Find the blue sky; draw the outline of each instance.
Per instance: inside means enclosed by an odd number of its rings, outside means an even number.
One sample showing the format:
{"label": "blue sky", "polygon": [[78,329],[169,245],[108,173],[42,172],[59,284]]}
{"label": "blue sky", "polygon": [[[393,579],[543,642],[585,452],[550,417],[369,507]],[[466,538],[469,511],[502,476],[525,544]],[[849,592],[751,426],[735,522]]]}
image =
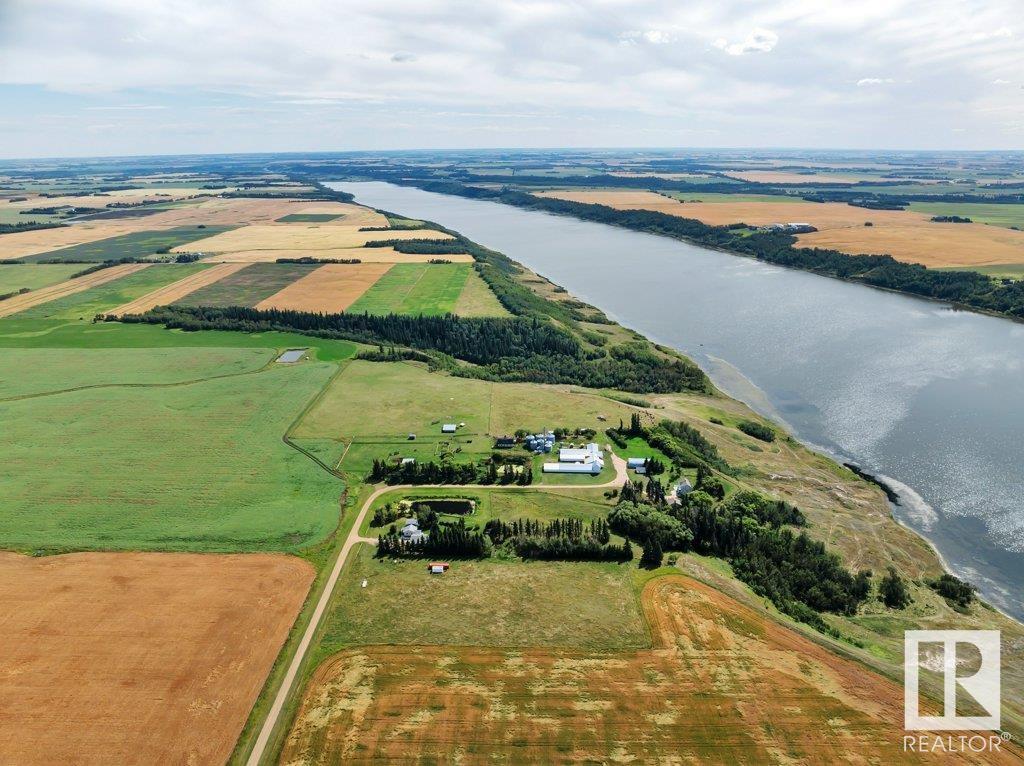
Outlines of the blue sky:
{"label": "blue sky", "polygon": [[175,0],[0,0],[0,157],[20,157],[205,152],[560,146],[802,147],[961,149],[1024,149],[1024,27],[1019,0],[765,0],[617,0],[610,2],[437,2],[433,0],[375,2]]}

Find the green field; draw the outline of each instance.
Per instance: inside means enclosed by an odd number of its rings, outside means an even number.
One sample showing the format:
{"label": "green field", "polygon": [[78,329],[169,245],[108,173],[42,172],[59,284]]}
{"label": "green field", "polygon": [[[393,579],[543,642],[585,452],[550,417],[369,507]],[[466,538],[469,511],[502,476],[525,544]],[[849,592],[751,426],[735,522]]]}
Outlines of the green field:
{"label": "green field", "polygon": [[82,387],[109,385],[168,384],[255,371],[272,361],[276,352],[270,349],[213,348],[89,349],[69,349],[57,350],[36,348],[22,349],[0,349],[0,400]]}
{"label": "green field", "polygon": [[468,317],[507,317],[512,315],[501,303],[488,285],[473,268],[469,272],[464,286],[452,310],[455,314]]}
{"label": "green field", "polygon": [[72,274],[86,267],[76,264],[56,264],[50,265],[26,264],[24,265],[0,265],[0,295],[17,291],[23,288],[37,289],[67,280]]}
{"label": "green field", "polygon": [[1024,204],[967,203],[925,202],[912,202],[908,209],[931,216],[949,216],[953,215],[970,218],[973,222],[993,225],[1010,228],[1014,227],[1024,229]]}
{"label": "green field", "polygon": [[274,332],[248,333],[221,331],[186,332],[181,330],[169,330],[157,325],[125,324],[114,322],[62,324],[36,319],[20,319],[21,315],[0,319],[0,348],[102,349],[111,348],[246,348],[282,350],[286,348],[308,346],[314,349],[319,361],[338,361],[350,358],[357,350],[356,344],[343,340],[325,339],[291,333]]}
{"label": "green field", "polygon": [[316,269],[320,265],[261,263],[255,263],[229,275],[212,284],[202,287],[177,301],[175,305],[196,306],[253,306]]}
{"label": "green field", "polygon": [[167,250],[221,233],[236,227],[234,226],[185,226],[166,230],[137,232],[31,255],[21,259],[27,262],[35,262],[53,260],[99,262],[124,258],[143,258],[155,254],[161,250]]}
{"label": "green field", "polygon": [[[337,524],[340,482],[302,454],[283,443],[282,436],[294,418],[337,369],[333,364],[310,363],[291,366],[274,365],[262,372],[175,386],[99,388],[0,402],[5,437],[0,446],[0,537],[7,548],[24,550],[113,549],[221,551],[297,550],[323,539]],[[165,355],[166,376],[174,375],[188,351]],[[59,370],[63,353],[51,350],[52,365]],[[161,375],[155,364],[148,369],[151,376]],[[237,369],[237,363],[229,363],[220,370]]]}
{"label": "green field", "polygon": [[332,221],[342,217],[344,214],[333,214],[297,213],[287,215],[277,219],[276,222],[281,223],[322,223]]}
{"label": "green field", "polygon": [[386,314],[390,313],[440,315],[454,311],[471,270],[471,264],[442,264],[409,263],[395,265],[349,307],[349,313]]}
{"label": "green field", "polygon": [[[636,565],[553,562],[453,561],[451,569],[441,577],[427,575],[423,561],[375,560],[372,546],[365,545],[354,551],[344,570],[324,622],[324,634],[316,653],[318,660],[345,647],[388,644],[517,647],[567,647],[606,650],[648,647],[648,634],[629,575]],[[367,588],[359,587],[366,578]]]}
{"label": "green field", "polygon": [[85,320],[91,322],[95,315],[103,313],[143,296],[152,291],[202,270],[209,268],[208,264],[193,263],[189,264],[159,264],[150,266],[98,286],[30,308],[15,315],[21,319],[38,319],[68,321]]}

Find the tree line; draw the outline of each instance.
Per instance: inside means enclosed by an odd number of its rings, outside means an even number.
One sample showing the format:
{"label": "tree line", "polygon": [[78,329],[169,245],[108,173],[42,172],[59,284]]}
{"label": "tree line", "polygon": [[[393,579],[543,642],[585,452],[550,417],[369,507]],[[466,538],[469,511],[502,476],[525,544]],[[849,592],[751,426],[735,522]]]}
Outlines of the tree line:
{"label": "tree line", "polygon": [[186,330],[230,330],[247,332],[282,331],[375,344],[395,344],[419,350],[433,350],[476,365],[458,367],[453,374],[496,381],[570,383],[586,387],[650,392],[707,391],[710,385],[703,371],[689,360],[665,358],[631,351],[618,355],[587,351],[575,336],[538,317],[486,318],[474,317],[352,313],[327,314],[289,310],[221,307],[163,306],[141,315],[104,318],[113,321],[159,324]]}
{"label": "tree line", "polygon": [[626,562],[633,559],[632,545],[627,540],[621,545],[610,542],[610,530],[607,520],[595,519],[586,524],[581,519],[565,518],[543,522],[538,520],[520,519],[509,522],[493,519],[484,526],[484,533],[495,546],[508,546],[521,558],[544,560],[596,561]]}

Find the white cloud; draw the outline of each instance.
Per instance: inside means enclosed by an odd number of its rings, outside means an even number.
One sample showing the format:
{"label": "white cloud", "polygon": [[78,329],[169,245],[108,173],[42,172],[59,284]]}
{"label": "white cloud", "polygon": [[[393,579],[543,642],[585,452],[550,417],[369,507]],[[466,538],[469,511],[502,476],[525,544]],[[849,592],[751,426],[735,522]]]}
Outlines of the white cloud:
{"label": "white cloud", "polygon": [[873,77],[869,78],[865,78],[859,79],[856,83],[857,87],[867,87],[893,83],[895,81],[891,78],[882,78]]}
{"label": "white cloud", "polygon": [[712,43],[713,46],[732,56],[739,56],[751,53],[764,53],[771,52],[778,43],[779,37],[775,32],[762,28],[756,28],[742,41],[731,43],[724,37],[718,38]]}
{"label": "white cloud", "polygon": [[416,61],[417,58],[415,54],[405,51],[401,51],[394,53],[391,57],[391,61],[400,63]]}
{"label": "white cloud", "polygon": [[974,41],[984,41],[992,39],[1004,38],[1012,38],[1014,35],[1013,29],[1003,26],[993,31],[981,31],[971,34],[970,39]]}
{"label": "white cloud", "polygon": [[1011,84],[1011,80],[1001,79],[1001,78],[993,81],[992,85],[1007,85]]}

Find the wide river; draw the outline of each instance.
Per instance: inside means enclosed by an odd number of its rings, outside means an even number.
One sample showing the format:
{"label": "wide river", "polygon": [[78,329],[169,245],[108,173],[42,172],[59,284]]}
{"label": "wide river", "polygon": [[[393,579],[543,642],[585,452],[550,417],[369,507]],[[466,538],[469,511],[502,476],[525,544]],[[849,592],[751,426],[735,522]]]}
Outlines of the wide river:
{"label": "wide river", "polygon": [[383,183],[328,183],[355,196],[363,204],[442,224],[537,271],[625,325],[687,354],[703,367],[719,387],[765,415],[784,422],[802,441],[887,479],[902,495],[895,516],[931,541],[954,572],[976,584],[987,599],[1022,620],[1024,614],[1024,325],[952,309],[948,306],[766,264],[666,238],[553,215]]}

